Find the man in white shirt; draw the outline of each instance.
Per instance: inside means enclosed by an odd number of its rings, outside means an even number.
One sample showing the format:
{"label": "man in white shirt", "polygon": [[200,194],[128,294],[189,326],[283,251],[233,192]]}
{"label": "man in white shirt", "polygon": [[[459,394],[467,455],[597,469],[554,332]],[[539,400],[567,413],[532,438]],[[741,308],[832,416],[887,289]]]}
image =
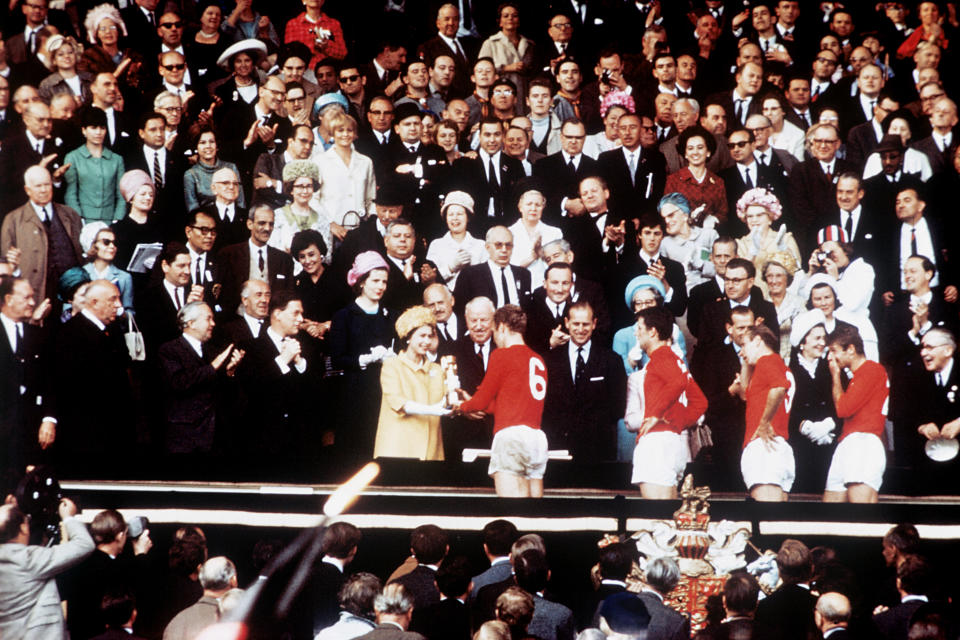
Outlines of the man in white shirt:
{"label": "man in white shirt", "polygon": [[814,611],[814,620],[815,624],[822,634],[824,640],[831,638],[838,640],[848,637],[847,629],[851,615],[851,607],[848,598],[840,592],[826,592],[819,596]]}
{"label": "man in white shirt", "polygon": [[423,292],[423,304],[432,310],[437,323],[437,330],[441,346],[446,343],[457,339],[464,333],[460,319],[453,313],[454,297],[448,288],[443,283],[435,283],[428,286]]}

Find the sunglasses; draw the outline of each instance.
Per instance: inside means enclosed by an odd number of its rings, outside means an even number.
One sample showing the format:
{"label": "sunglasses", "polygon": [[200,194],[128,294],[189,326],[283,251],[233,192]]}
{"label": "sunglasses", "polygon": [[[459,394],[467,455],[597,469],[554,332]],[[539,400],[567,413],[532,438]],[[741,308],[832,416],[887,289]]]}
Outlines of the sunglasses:
{"label": "sunglasses", "polygon": [[751,143],[747,140],[743,141],[729,142],[727,146],[731,149],[741,149],[745,147]]}
{"label": "sunglasses", "polygon": [[116,244],[115,240],[113,239],[100,239],[98,242],[104,246],[115,246]]}
{"label": "sunglasses", "polygon": [[356,74],[355,75],[345,76],[340,78],[340,82],[346,83],[359,81],[358,80],[360,79],[360,75]]}
{"label": "sunglasses", "polygon": [[163,68],[169,71],[180,70],[184,70],[186,67],[185,63],[180,63],[178,64],[174,64],[162,65]]}
{"label": "sunglasses", "polygon": [[160,23],[160,27],[171,29],[177,29],[182,28],[184,22],[178,21],[173,22],[164,22]]}

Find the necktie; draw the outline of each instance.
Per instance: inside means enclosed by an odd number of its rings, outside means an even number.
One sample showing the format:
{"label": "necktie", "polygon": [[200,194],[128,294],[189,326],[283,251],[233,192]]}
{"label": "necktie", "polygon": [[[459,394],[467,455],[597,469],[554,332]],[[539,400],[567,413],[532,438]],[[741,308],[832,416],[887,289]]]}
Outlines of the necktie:
{"label": "necktie", "polygon": [[159,155],[159,151],[155,151],[153,163],[153,174],[155,188],[158,192],[163,188],[163,180],[162,169]]}
{"label": "necktie", "polygon": [[658,143],[662,143],[664,141],[667,128],[657,125],[658,134],[657,135],[657,139]]}
{"label": "necktie", "polygon": [[750,168],[746,166],[745,170],[745,185],[748,190],[754,188],[754,184],[752,179],[750,175]]}
{"label": "necktie", "polygon": [[870,105],[868,119],[873,117],[874,112],[876,104],[876,100],[870,100]]}
{"label": "necktie", "polygon": [[417,150],[415,145],[409,145],[408,148],[409,152],[415,154]]}
{"label": "necktie", "polygon": [[29,38],[29,48],[31,56],[36,54],[36,30],[31,30]]}
{"label": "necktie", "polygon": [[911,251],[911,255],[918,255],[917,241],[915,231],[915,227],[911,227],[911,236],[910,241]]}
{"label": "necktie", "polygon": [[195,268],[195,273],[194,284],[203,284],[203,275],[201,261],[202,263],[202,258],[198,257],[196,261]]}
{"label": "necktie", "polygon": [[833,176],[832,171],[829,166],[824,169],[826,179],[827,177],[828,182],[833,182]]}
{"label": "necktie", "polygon": [[483,345],[476,345],[476,356],[480,366],[480,370],[485,370],[483,352]]}
{"label": "necktie", "polygon": [[265,323],[263,319],[259,319],[258,322],[258,330],[256,338],[257,337],[258,338],[262,336],[264,331],[264,325]]}
{"label": "necktie", "polygon": [[808,111],[801,114],[800,113],[800,118],[803,123],[805,128],[810,128],[811,124],[809,117],[809,111]]}
{"label": "necktie", "polygon": [[52,213],[47,207],[43,207],[43,214],[44,212],[43,221],[45,226],[48,230],[52,223]]}
{"label": "necktie", "polygon": [[18,359],[22,360],[23,356],[23,346],[22,323],[16,323],[15,332],[15,344],[14,353],[17,358]]}
{"label": "necktie", "polygon": [[735,116],[737,120],[743,123],[742,113],[743,109],[743,99],[735,99]]}
{"label": "necktie", "polygon": [[636,162],[636,156],[634,151],[629,154],[629,168],[630,174],[631,184],[635,186],[636,170],[637,167]]}
{"label": "necktie", "polygon": [[768,40],[764,39],[761,39],[762,48],[765,54],[769,50],[769,45]]}
{"label": "necktie", "polygon": [[577,348],[577,356],[575,364],[575,386],[579,387],[583,379],[586,365],[583,355],[583,346]]}
{"label": "necktie", "polygon": [[175,287],[175,305],[178,312],[182,308],[183,304],[183,291],[181,287]]}
{"label": "necktie", "polygon": [[814,88],[814,90],[811,97],[811,101],[816,101],[819,96],[821,92],[821,85],[817,84]]}
{"label": "necktie", "polygon": [[446,342],[450,340],[449,334],[446,329],[446,323],[438,323],[438,327],[443,341]]}
{"label": "necktie", "polygon": [[494,166],[492,157],[488,157],[487,169],[488,173],[488,183],[493,201],[494,207],[494,215],[499,216],[501,213],[501,186]]}
{"label": "necktie", "polygon": [[264,248],[261,247],[258,252],[258,267],[261,275],[263,275],[265,271],[265,265]]}
{"label": "necktie", "polygon": [[568,44],[569,43],[564,42],[560,42],[559,44],[558,42],[559,51],[561,55],[565,54]]}
{"label": "necktie", "polygon": [[576,168],[574,165],[572,157],[568,160],[567,164],[567,168],[571,174],[575,174],[576,170]]}
{"label": "necktie", "polygon": [[148,22],[149,22],[151,26],[155,27],[156,26],[154,13],[150,10],[147,14]]}
{"label": "necktie", "polygon": [[505,274],[505,267],[501,267],[501,284],[503,296],[502,303],[498,306],[503,306],[510,303],[509,288],[508,281]]}
{"label": "necktie", "polygon": [[852,212],[846,212],[846,220],[844,226],[844,230],[846,234],[846,238],[847,242],[853,242],[853,237]]}

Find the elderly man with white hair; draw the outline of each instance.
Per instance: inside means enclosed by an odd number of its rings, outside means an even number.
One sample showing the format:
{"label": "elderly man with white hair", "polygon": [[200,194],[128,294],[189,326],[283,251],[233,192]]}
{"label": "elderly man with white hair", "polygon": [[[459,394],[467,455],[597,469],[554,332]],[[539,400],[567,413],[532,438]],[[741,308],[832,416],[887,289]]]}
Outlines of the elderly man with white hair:
{"label": "elderly man with white hair", "polygon": [[219,617],[219,599],[237,586],[237,577],[235,565],[225,556],[218,556],[209,559],[203,564],[199,572],[199,580],[203,590],[203,595],[197,602],[176,615],[164,630],[163,640],[193,640],[205,628],[217,622]]}
{"label": "elderly man with white hair", "polygon": [[69,207],[53,202],[53,180],[49,171],[44,166],[37,165],[30,167],[23,175],[24,187],[29,201],[6,214],[0,232],[0,254],[7,256],[11,249],[18,250],[20,272],[30,283],[37,294],[54,300],[59,278],[65,271],[80,264],[82,255],[79,238],[83,223],[78,213]]}

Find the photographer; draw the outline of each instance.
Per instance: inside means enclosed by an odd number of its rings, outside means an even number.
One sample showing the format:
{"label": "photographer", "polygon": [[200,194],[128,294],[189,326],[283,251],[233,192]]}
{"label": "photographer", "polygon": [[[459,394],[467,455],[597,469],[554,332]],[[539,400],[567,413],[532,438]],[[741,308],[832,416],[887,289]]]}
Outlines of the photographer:
{"label": "photographer", "polygon": [[66,633],[55,576],[78,563],[94,551],[94,543],[84,524],[75,518],[77,507],[71,500],[65,498],[60,501],[58,511],[67,535],[67,541],[53,547],[28,545],[30,534],[30,518],[15,504],[0,505],[0,637],[11,640],[27,637],[64,637]]}
{"label": "photographer", "polygon": [[854,255],[853,246],[846,241],[845,233],[837,226],[829,226],[818,233],[818,247],[812,254],[808,263],[808,278],[819,272],[826,274],[836,281],[835,289],[838,300],[848,312],[865,316],[869,320],[869,306],[873,296],[875,276],[874,268],[862,259]]}

